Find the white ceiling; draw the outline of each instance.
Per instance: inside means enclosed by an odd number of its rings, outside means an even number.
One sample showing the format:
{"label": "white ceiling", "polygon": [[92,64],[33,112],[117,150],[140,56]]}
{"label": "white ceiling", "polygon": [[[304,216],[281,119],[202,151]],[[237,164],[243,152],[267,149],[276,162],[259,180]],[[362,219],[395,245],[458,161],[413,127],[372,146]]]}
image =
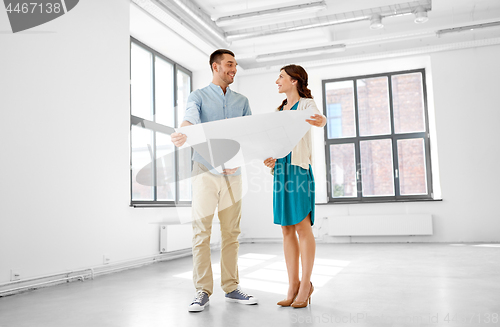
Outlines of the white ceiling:
{"label": "white ceiling", "polygon": [[[500,26],[469,30],[458,33],[436,35],[436,31],[457,27],[495,22],[500,22],[500,0],[421,0],[415,1],[393,0],[324,0],[327,7],[316,12],[302,12],[286,15],[267,15],[244,21],[238,21],[225,26],[219,26],[213,21],[220,17],[236,15],[322,1],[316,0],[289,1],[285,0],[131,0],[131,33],[144,34],[139,32],[145,25],[144,17],[151,19],[156,16],[157,23],[150,23],[157,31],[149,34],[148,38],[161,38],[159,29],[167,29],[175,31],[178,37],[185,39],[197,48],[193,61],[203,57],[202,64],[206,65],[205,60],[210,52],[219,47],[225,47],[234,51],[240,67],[247,71],[258,70],[264,67],[278,66],[289,63],[340,62],[366,57],[402,54],[421,53],[444,50],[459,46],[475,46],[500,43]],[[388,17],[383,14],[383,29],[371,30],[369,18],[356,22],[337,24],[333,23],[340,17],[350,17],[364,15],[379,11],[384,12],[397,10],[406,6],[428,3],[428,22],[415,24],[413,14],[399,15]],[[308,49],[335,45],[344,44],[346,51],[313,55],[298,54],[291,58],[260,62],[255,57],[279,52],[304,51]],[[274,28],[286,26],[299,26],[316,22],[331,22],[330,26],[231,40],[230,35],[237,31],[272,33]],[[190,10],[200,17],[205,18],[204,29],[192,21],[189,15],[183,16],[183,12],[174,12],[179,4],[186,11]],[[206,32],[210,28],[216,32]],[[218,33],[219,37],[213,37],[214,33]],[[141,21],[137,18],[144,16]],[[185,64],[189,68],[190,63]]]}

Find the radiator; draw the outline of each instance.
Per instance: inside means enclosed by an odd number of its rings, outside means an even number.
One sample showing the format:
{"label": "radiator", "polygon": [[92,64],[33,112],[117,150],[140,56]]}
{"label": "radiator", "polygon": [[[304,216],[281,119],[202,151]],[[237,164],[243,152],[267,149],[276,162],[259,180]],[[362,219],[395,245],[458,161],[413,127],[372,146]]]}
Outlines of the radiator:
{"label": "radiator", "polygon": [[163,253],[170,252],[187,249],[191,248],[192,238],[192,229],[191,225],[177,225],[160,225],[160,252]]}
{"label": "radiator", "polygon": [[431,214],[403,214],[401,215],[360,215],[340,216],[328,217],[328,221],[329,225],[328,234],[332,236],[391,236],[414,235],[433,235],[432,220]]}

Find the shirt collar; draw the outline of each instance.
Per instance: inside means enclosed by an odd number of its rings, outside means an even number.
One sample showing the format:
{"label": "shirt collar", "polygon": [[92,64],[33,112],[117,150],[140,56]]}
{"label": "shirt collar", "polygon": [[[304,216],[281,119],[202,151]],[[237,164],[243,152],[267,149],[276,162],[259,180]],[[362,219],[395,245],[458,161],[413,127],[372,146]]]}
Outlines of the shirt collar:
{"label": "shirt collar", "polygon": [[[222,88],[220,86],[216,85],[215,84],[211,82],[210,85],[211,88],[219,94],[225,95],[224,94]],[[231,90],[229,86],[226,89],[226,95],[231,92]]]}

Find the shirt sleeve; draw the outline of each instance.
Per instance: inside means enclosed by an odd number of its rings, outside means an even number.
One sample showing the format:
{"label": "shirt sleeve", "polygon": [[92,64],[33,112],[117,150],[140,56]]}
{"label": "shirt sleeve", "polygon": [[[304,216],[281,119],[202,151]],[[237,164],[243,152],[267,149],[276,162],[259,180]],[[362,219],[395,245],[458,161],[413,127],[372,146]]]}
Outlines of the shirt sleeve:
{"label": "shirt sleeve", "polygon": [[249,102],[247,98],[245,98],[245,102],[243,112],[243,116],[247,116],[252,115],[251,108],[250,110]]}
{"label": "shirt sleeve", "polygon": [[193,124],[197,124],[201,123],[201,118],[200,120],[201,112],[201,107],[202,103],[201,98],[198,94],[198,92],[192,92],[188,97],[185,114],[183,120],[187,121]]}
{"label": "shirt sleeve", "polygon": [[305,109],[312,108],[315,113],[318,114],[323,115],[319,110],[316,105],[315,101],[312,99],[308,99],[307,103],[305,107]]}

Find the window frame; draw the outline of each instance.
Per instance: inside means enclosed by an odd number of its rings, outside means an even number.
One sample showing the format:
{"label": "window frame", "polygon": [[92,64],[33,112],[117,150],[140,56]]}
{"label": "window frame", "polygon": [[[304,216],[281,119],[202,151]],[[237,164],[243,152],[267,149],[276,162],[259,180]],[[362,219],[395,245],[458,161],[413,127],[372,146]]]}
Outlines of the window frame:
{"label": "window frame", "polygon": [[[328,203],[374,203],[397,202],[428,201],[434,201],[433,196],[431,153],[431,142],[430,137],[428,103],[425,68],[356,76],[324,80],[322,80],[323,112],[327,118],[327,103],[326,84],[334,82],[353,81],[354,99],[354,114],[356,133],[357,136],[333,139],[328,139],[328,128],[324,128],[327,189],[327,197]],[[357,81],[361,79],[377,78],[379,77],[387,77],[388,81],[388,96],[390,116],[391,133],[382,135],[360,136],[359,123]],[[420,73],[422,80],[423,103],[425,131],[421,132],[401,133],[396,135],[394,127],[394,112],[392,82],[392,77],[396,75],[412,74],[413,73]],[[383,139],[390,139],[392,143],[392,176],[395,196],[363,196],[362,190],[363,184],[363,179],[361,165],[361,155],[360,142],[370,140],[380,140]],[[398,145],[397,142],[404,139],[423,139],[424,143],[425,165],[426,172],[427,194],[409,195],[401,195],[400,184]],[[360,174],[358,179],[356,176],[357,193],[356,197],[348,197],[334,198],[332,195],[332,185],[330,144],[354,144],[356,175]],[[398,173],[396,177],[396,170]]]}
{"label": "window frame", "polygon": [[[130,36],[130,41],[129,52],[130,56],[129,65],[129,77],[130,81],[129,88],[129,112],[130,116],[129,137],[130,182],[130,207],[168,207],[191,206],[191,201],[179,201],[179,149],[174,146],[175,174],[175,200],[157,200],[158,192],[156,182],[156,177],[157,171],[156,167],[156,154],[157,148],[156,144],[157,132],[168,134],[172,133],[174,128],[178,128],[179,114],[177,75],[179,71],[188,75],[190,79],[190,86],[191,92],[193,87],[193,77],[191,71],[138,40]],[[132,115],[132,58],[131,54],[132,48],[132,43],[151,53],[152,85],[152,94],[153,120],[156,113],[156,99],[155,95],[156,89],[155,66],[157,57],[173,65],[173,81],[172,85],[173,91],[174,117],[174,122],[175,126],[171,127],[146,119]],[[153,143],[151,147],[152,156],[155,160],[152,160],[153,170],[153,179],[155,183],[153,187],[153,200],[133,200],[133,182],[132,159],[132,128],[133,126],[152,131],[152,137]]]}

